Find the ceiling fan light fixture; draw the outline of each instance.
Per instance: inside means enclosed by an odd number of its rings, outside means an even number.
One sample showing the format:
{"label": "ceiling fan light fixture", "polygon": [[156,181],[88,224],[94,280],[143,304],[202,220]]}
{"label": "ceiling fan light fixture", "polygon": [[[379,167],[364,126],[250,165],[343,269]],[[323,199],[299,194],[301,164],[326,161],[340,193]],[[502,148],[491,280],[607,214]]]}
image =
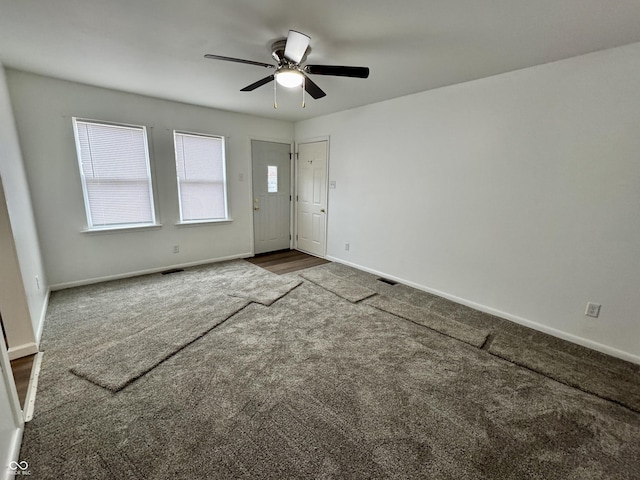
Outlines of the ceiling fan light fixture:
{"label": "ceiling fan light fixture", "polygon": [[290,69],[282,69],[275,73],[275,78],[278,84],[285,87],[289,88],[293,88],[301,86],[303,82],[304,77],[302,73],[296,70]]}

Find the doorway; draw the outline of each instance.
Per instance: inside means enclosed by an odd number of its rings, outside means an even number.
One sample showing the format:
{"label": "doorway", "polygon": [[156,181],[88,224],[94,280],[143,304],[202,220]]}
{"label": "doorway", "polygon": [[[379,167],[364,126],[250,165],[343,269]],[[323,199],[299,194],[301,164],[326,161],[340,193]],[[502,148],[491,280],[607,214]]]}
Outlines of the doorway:
{"label": "doorway", "polygon": [[290,144],[256,140],[251,140],[253,195],[254,253],[257,254],[276,251],[290,248],[291,236],[291,173]]}
{"label": "doorway", "polygon": [[[19,400],[19,404],[23,411],[25,411],[27,394],[31,376],[32,369],[36,355],[32,354],[27,356],[12,360],[9,363],[11,371],[13,375],[14,383]],[[2,330],[4,348],[8,350],[9,346],[4,327],[1,314],[0,315],[0,330]]]}
{"label": "doorway", "polygon": [[297,207],[296,211],[297,221],[297,248],[313,255],[324,257],[326,253],[326,220],[327,198],[327,140],[299,144],[296,169],[297,173]]}

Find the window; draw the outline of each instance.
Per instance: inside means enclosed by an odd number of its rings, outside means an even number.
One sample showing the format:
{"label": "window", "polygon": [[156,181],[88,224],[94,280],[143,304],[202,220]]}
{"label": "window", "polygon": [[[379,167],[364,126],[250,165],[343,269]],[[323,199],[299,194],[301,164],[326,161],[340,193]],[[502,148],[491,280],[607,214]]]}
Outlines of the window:
{"label": "window", "polygon": [[224,137],[178,132],[174,130],[174,137],[180,212],[180,222],[197,222],[223,220],[228,220],[225,162]]}
{"label": "window", "polygon": [[267,189],[268,193],[278,193],[278,166],[268,166],[267,185]]}
{"label": "window", "polygon": [[144,126],[134,126],[114,124],[74,118],[73,123],[88,225],[90,230],[147,226],[156,224],[150,169],[146,130]]}

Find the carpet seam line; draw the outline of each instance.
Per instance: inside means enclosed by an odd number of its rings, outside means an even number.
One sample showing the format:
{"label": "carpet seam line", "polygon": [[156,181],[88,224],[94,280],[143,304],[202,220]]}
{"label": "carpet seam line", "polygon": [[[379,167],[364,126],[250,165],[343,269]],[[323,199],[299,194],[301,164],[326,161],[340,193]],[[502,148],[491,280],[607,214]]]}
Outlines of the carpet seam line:
{"label": "carpet seam line", "polygon": [[401,319],[427,329],[436,333],[447,337],[471,346],[475,348],[480,349],[478,346],[447,334],[439,331],[428,326],[422,324],[410,319],[404,317],[395,313],[385,310],[374,305],[368,304],[363,304],[370,306],[382,312],[384,312]]}
{"label": "carpet seam line", "polygon": [[640,414],[640,410],[638,410],[625,404],[618,400],[604,396],[588,390],[579,386],[576,386],[549,375],[541,372],[530,367],[521,362],[505,358],[505,357],[497,353],[486,350],[487,353],[493,356],[524,369],[551,380],[558,383],[577,390],[600,399],[613,403],[626,409],[636,414]]}
{"label": "carpet seam line", "polygon": [[371,298],[376,295],[378,295],[378,293],[374,291],[369,295],[363,298],[353,301],[352,301],[345,297],[329,289],[317,282],[304,276],[300,275],[304,280],[308,281],[324,290],[352,303],[357,304]]}

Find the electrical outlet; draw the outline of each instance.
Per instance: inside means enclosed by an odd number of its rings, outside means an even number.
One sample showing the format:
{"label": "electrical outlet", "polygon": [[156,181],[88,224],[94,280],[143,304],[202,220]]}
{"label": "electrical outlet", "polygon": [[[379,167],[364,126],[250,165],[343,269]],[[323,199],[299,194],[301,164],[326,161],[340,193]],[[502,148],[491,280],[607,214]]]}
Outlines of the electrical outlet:
{"label": "electrical outlet", "polygon": [[590,302],[587,305],[585,312],[585,315],[591,317],[598,318],[600,311],[601,305]]}
{"label": "electrical outlet", "polygon": [[174,245],[173,248],[173,253],[176,254],[180,252],[180,248],[179,245]]}
{"label": "electrical outlet", "polygon": [[346,242],[345,245],[345,251],[349,251],[350,247],[350,246],[349,242]]}
{"label": "electrical outlet", "polygon": [[330,183],[330,189],[336,189],[336,182],[335,180],[331,180]]}

